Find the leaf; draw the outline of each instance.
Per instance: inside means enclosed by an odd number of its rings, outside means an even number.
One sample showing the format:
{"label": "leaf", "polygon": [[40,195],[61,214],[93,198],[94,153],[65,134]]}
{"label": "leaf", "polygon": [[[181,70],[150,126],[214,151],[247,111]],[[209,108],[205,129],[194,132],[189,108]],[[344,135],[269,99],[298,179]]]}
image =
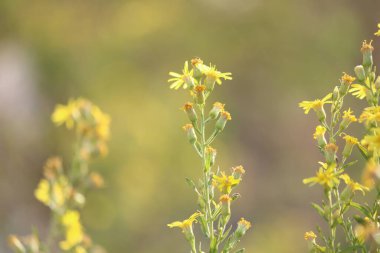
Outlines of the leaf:
{"label": "leaf", "polygon": [[232,226],[230,226],[222,236],[220,239],[220,242],[222,242],[226,239],[230,232],[232,228]]}
{"label": "leaf", "polygon": [[325,212],[323,208],[317,204],[315,203],[311,203],[312,207],[316,210],[321,217],[325,218]]}
{"label": "leaf", "polygon": [[234,253],[244,253],[245,251],[245,249],[243,248],[241,249],[240,249]]}
{"label": "leaf", "polygon": [[354,245],[356,246],[351,246],[342,250],[341,252],[340,250],[340,253],[349,252],[354,252],[354,251],[362,248],[364,246],[358,245]]}
{"label": "leaf", "polygon": [[359,150],[363,157],[367,160],[370,158],[368,152],[368,150],[363,146],[362,146],[359,142],[357,146]]}
{"label": "leaf", "polygon": [[193,180],[189,179],[190,178],[185,178],[186,181],[189,186],[199,195],[200,195],[200,194]]}
{"label": "leaf", "polygon": [[372,219],[371,211],[366,207],[358,203],[354,202],[350,202],[349,205],[355,208],[361,212],[362,214],[371,219]]}
{"label": "leaf", "polygon": [[357,163],[359,161],[356,160],[351,162],[350,162],[344,165],[342,168],[345,169]]}

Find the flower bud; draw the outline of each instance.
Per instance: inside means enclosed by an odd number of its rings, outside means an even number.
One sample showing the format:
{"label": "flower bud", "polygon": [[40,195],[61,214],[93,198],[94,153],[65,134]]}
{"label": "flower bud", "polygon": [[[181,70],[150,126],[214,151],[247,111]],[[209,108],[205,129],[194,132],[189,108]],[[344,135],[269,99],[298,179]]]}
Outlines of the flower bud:
{"label": "flower bud", "polygon": [[219,113],[223,111],[225,105],[219,102],[215,102],[213,105],[213,107],[210,111],[209,113],[209,117],[212,119],[216,119],[219,115]]}
{"label": "flower bud", "polygon": [[241,178],[244,173],[245,175],[245,171],[243,167],[244,166],[238,165],[240,166],[233,167],[232,170],[233,171],[232,175],[233,175],[235,179],[239,179]]}
{"label": "flower bud", "polygon": [[362,43],[362,46],[361,51],[363,55],[363,66],[368,67],[372,67],[373,63],[373,60],[372,53],[374,49],[372,45],[371,46],[372,41],[371,40],[368,44],[366,40]]}
{"label": "flower bud", "polygon": [[222,111],[220,114],[220,116],[218,120],[216,121],[215,128],[218,131],[222,131],[224,128],[228,120],[231,120],[231,116],[229,112],[225,111]]}
{"label": "flower bud", "polygon": [[380,88],[380,76],[378,76],[375,82],[375,87],[378,91]]}
{"label": "flower bud", "polygon": [[192,58],[191,63],[193,67],[193,76],[196,78],[198,78],[202,76],[201,66],[203,66],[203,61],[199,58],[198,57],[193,59]]}
{"label": "flower bud", "polygon": [[197,120],[197,115],[195,111],[192,103],[189,102],[187,103],[183,106],[183,108],[187,115],[190,121],[194,124]]}
{"label": "flower bud", "polygon": [[44,168],[44,175],[47,179],[51,180],[58,177],[62,172],[62,162],[61,158],[57,157],[50,157],[46,162]]}
{"label": "flower bud", "polygon": [[243,218],[242,217],[238,223],[238,226],[235,233],[236,233],[237,237],[240,238],[242,237],[251,226],[251,223],[248,221],[247,221]]}
{"label": "flower bud", "polygon": [[326,145],[324,149],[325,149],[325,154],[326,162],[329,164],[331,164],[335,162],[336,154],[338,150],[338,146],[337,145],[333,143],[330,143]]}
{"label": "flower bud", "polygon": [[347,158],[351,155],[354,145],[357,145],[358,143],[358,139],[354,137],[347,135],[346,134],[343,138],[346,142],[345,146],[342,153],[343,157]]}
{"label": "flower bud", "polygon": [[355,73],[359,81],[362,81],[360,82],[364,81],[366,76],[364,68],[362,65],[359,65],[355,67],[354,70]]}
{"label": "flower bud", "polygon": [[209,146],[208,146],[205,151],[206,163],[209,165],[206,167],[210,167],[212,166],[216,163],[215,162],[217,151],[213,148]]}
{"label": "flower bud", "polygon": [[18,253],[25,253],[26,251],[25,247],[24,246],[20,240],[14,235],[10,235],[8,238],[8,243],[10,248],[14,251]]}
{"label": "flower bud", "polygon": [[203,104],[205,103],[205,92],[204,92],[206,88],[206,86],[204,85],[197,85],[197,87],[196,85],[194,89],[195,91],[196,99],[197,103],[202,105]]}
{"label": "flower bud", "polygon": [[95,172],[91,172],[89,176],[90,183],[93,187],[98,188],[100,188],[104,187],[104,180],[103,178],[99,173]]}
{"label": "flower bud", "polygon": [[341,82],[341,87],[340,85],[339,92],[341,96],[342,96],[346,95],[350,86],[355,80],[355,78],[345,73],[343,73],[343,77],[342,75],[340,82]]}
{"label": "flower bud", "polygon": [[224,194],[219,198],[220,204],[221,202],[222,208],[221,213],[223,217],[223,222],[225,225],[228,221],[231,215],[231,209],[230,207],[232,199],[228,194]]}
{"label": "flower bud", "polygon": [[184,81],[190,89],[193,89],[195,85],[195,79],[190,75],[184,75],[183,79]]}
{"label": "flower bud", "polygon": [[316,139],[319,147],[324,148],[326,144],[327,143],[325,137],[326,128],[320,125],[318,126],[317,126],[314,134],[313,135],[314,139]]}
{"label": "flower bud", "polygon": [[344,110],[342,120],[340,124],[339,128],[341,131],[345,129],[352,123],[357,121],[357,119],[352,113],[351,109],[349,109],[345,111]]}
{"label": "flower bud", "polygon": [[337,101],[339,97],[340,89],[339,90],[337,86],[335,86],[332,94],[332,99],[333,101]]}
{"label": "flower bud", "polygon": [[193,126],[190,124],[185,124],[187,125],[183,126],[183,130],[187,133],[187,137],[190,143],[193,144],[197,141],[197,137]]}

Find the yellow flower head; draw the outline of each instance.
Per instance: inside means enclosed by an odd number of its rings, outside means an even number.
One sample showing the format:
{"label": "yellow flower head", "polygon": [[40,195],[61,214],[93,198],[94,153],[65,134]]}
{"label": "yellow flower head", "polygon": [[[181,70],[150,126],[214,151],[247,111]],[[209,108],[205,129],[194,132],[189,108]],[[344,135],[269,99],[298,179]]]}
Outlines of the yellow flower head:
{"label": "yellow flower head", "polygon": [[347,186],[351,189],[352,192],[359,191],[361,191],[363,195],[365,195],[365,191],[369,191],[369,188],[358,183],[352,180],[348,174],[341,174],[339,178],[343,180]]}
{"label": "yellow flower head", "polygon": [[187,102],[183,107],[182,109],[185,111],[188,111],[193,109],[193,103]]}
{"label": "yellow flower head", "polygon": [[224,172],[221,172],[221,176],[213,175],[213,179],[214,183],[218,188],[221,192],[228,193],[228,194],[231,192],[232,188],[236,186],[240,183],[241,179],[235,179],[234,176],[230,175],[231,176],[226,176]]}
{"label": "yellow flower head", "polygon": [[342,117],[343,119],[348,121],[349,122],[355,122],[357,121],[357,117],[356,119],[355,115],[352,115],[353,111],[351,111],[350,107],[349,109],[344,111],[343,113],[343,117]]}
{"label": "yellow flower head", "polygon": [[303,180],[304,185],[305,184],[309,184],[311,186],[316,184],[320,184],[326,188],[330,189],[339,184],[339,179],[338,177],[340,173],[335,171],[335,164],[332,164],[328,166],[326,163],[319,163],[322,165],[317,172],[315,177],[308,178]]}
{"label": "yellow flower head", "polygon": [[364,99],[367,95],[370,90],[366,87],[362,85],[358,84],[354,84],[350,87],[353,87],[348,91],[352,93],[352,95],[360,99]]}
{"label": "yellow flower head", "polygon": [[341,83],[347,85],[351,85],[355,80],[355,78],[349,75],[344,72],[343,71],[343,76],[341,78]]}
{"label": "yellow flower head", "polygon": [[188,132],[189,131],[193,130],[194,128],[192,124],[187,124],[182,127],[184,131]]}
{"label": "yellow flower head", "polygon": [[60,177],[60,178],[55,180],[51,182],[45,179],[41,179],[37,188],[34,193],[35,196],[37,200],[50,207],[53,209],[61,207],[64,205],[68,197],[68,192],[70,188],[66,179],[67,178]]}
{"label": "yellow flower head", "polygon": [[232,118],[230,113],[226,111],[223,110],[220,114],[220,117],[224,118],[226,120],[231,120]]}
{"label": "yellow flower head", "polygon": [[95,132],[97,137],[101,140],[107,141],[109,139],[110,133],[110,126],[111,120],[110,116],[102,112],[100,108],[92,104],[91,109],[91,113],[94,119],[95,123]]}
{"label": "yellow flower head", "polygon": [[65,240],[60,242],[60,245],[61,249],[65,250],[69,250],[75,246],[83,241],[84,237],[83,229],[81,224],[80,221],[80,215],[78,211],[70,210],[69,210],[65,212],[65,213],[62,217],[61,222],[63,226],[65,229]]}
{"label": "yellow flower head", "polygon": [[373,35],[380,36],[380,23],[377,25],[379,30]]}
{"label": "yellow flower head", "polygon": [[69,129],[73,128],[74,124],[74,120],[79,117],[80,111],[79,113],[78,101],[74,100],[69,100],[68,104],[66,105],[59,104],[56,106],[54,111],[51,117],[52,121],[58,126],[63,125],[61,124],[66,124],[66,127]]}
{"label": "yellow flower head", "polygon": [[330,93],[327,95],[322,99],[321,100],[319,99],[312,101],[303,101],[298,105],[303,109],[304,109],[305,114],[308,114],[311,109],[315,110],[313,111],[321,110],[324,104],[329,103],[333,103],[330,100],[332,96],[332,94]]}
{"label": "yellow flower head", "polygon": [[189,87],[189,85],[193,85],[195,84],[195,80],[193,76],[193,70],[189,70],[188,61],[186,61],[184,65],[184,67],[182,71],[182,74],[180,74],[173,72],[169,72],[169,75],[173,77],[168,80],[168,82],[174,82],[170,85],[170,89],[173,89],[178,90],[182,85],[184,89],[185,89]]}
{"label": "yellow flower head", "polygon": [[308,231],[310,232],[306,232],[304,235],[304,239],[307,240],[313,240],[317,238],[317,237],[313,231]]}
{"label": "yellow flower head", "polygon": [[232,199],[228,194],[223,194],[219,199],[220,202],[223,203],[230,203]]}
{"label": "yellow flower head", "polygon": [[222,84],[221,78],[225,79],[226,80],[232,80],[231,73],[229,72],[223,73],[217,70],[216,71],[216,66],[211,66],[203,73],[207,76],[206,77],[220,85]]}
{"label": "yellow flower head", "polygon": [[373,122],[380,122],[380,107],[378,106],[371,106],[373,107],[369,107],[365,108],[359,118],[359,122],[361,123],[365,121],[366,121],[366,124],[369,124]]}
{"label": "yellow flower head", "polygon": [[380,175],[379,167],[376,162],[372,159],[370,159],[367,163],[362,175],[362,181],[364,185],[370,189],[373,189]]}
{"label": "yellow flower head", "polygon": [[349,135],[345,135],[343,138],[346,142],[347,143],[354,145],[358,144],[359,143],[358,139],[354,137]]}
{"label": "yellow flower head", "polygon": [[187,229],[188,229],[192,227],[193,222],[197,222],[197,218],[202,215],[200,212],[197,212],[193,214],[187,219],[182,221],[176,221],[169,224],[168,223],[168,227],[172,228],[177,227],[181,228],[184,233]]}
{"label": "yellow flower head", "polygon": [[361,51],[362,52],[372,52],[374,49],[372,45],[372,39],[368,44],[366,40],[364,40],[362,44]]}
{"label": "yellow flower head", "polygon": [[374,135],[366,135],[363,139],[363,144],[367,146],[369,151],[380,151],[380,128],[375,128],[374,131]]}
{"label": "yellow flower head", "polygon": [[313,138],[316,139],[319,137],[325,136],[324,135],[326,131],[326,128],[320,125],[319,124],[316,128],[314,135],[313,133]]}
{"label": "yellow flower head", "polygon": [[197,69],[202,73],[206,72],[206,70],[207,72],[209,68],[208,66],[203,64],[203,62],[200,58],[196,57],[191,60],[191,65],[192,63],[193,68]]}
{"label": "yellow flower head", "polygon": [[251,223],[243,218],[241,218],[238,223],[238,227],[239,226],[245,229],[246,230],[247,230],[252,227]]}
{"label": "yellow flower head", "polygon": [[213,107],[214,107],[221,110],[222,112],[224,110],[225,104],[223,104],[219,102],[215,102],[213,105]]}
{"label": "yellow flower head", "polygon": [[245,171],[242,165],[237,166],[232,168],[233,173],[236,173],[241,175],[246,173],[245,172]]}

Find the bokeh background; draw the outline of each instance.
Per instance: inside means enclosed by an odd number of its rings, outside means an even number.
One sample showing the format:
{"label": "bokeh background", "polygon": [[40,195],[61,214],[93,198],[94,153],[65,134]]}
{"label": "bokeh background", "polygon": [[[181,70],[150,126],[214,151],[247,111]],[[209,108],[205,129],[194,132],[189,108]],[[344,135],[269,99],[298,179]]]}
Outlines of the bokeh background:
{"label": "bokeh background", "polygon": [[[241,242],[248,252],[307,252],[303,236],[304,231],[312,229],[320,220],[309,205],[310,201],[319,199],[321,193],[319,188],[306,188],[301,179],[313,174],[321,157],[315,147],[312,137],[316,121],[312,114],[305,116],[296,103],[324,96],[337,84],[342,72],[353,73],[352,69],[361,59],[359,50],[362,40],[372,38],[380,18],[380,2],[375,0],[159,0],[80,0],[38,0],[32,1],[0,0],[0,252],[7,252],[6,237],[8,233],[27,234],[33,225],[44,233],[48,220],[49,210],[34,199],[33,191],[42,175],[41,169],[45,159],[53,155],[62,154],[67,164],[70,158],[73,136],[63,128],[55,128],[50,121],[50,115],[56,103],[65,103],[69,98],[82,96],[91,100],[112,116],[112,137],[109,156],[92,165],[106,177],[107,185],[105,189],[93,192],[89,195],[83,217],[88,233],[111,253],[137,252],[141,253],[188,252],[187,244],[179,230],[170,230],[165,225],[171,221],[185,218],[195,210],[196,198],[185,182],[185,177],[196,178],[200,175],[199,161],[180,128],[186,121],[186,115],[177,108],[189,99],[187,92],[168,90],[168,71],[180,71],[185,60],[198,56],[208,63],[215,63],[220,70],[233,73],[234,80],[223,83],[211,99],[225,102],[233,118],[215,145],[218,150],[218,165],[225,169],[242,163],[248,172],[240,189],[242,197],[235,205],[233,213],[235,223],[242,215],[253,222],[253,229]],[[380,48],[378,39],[373,46]]]}

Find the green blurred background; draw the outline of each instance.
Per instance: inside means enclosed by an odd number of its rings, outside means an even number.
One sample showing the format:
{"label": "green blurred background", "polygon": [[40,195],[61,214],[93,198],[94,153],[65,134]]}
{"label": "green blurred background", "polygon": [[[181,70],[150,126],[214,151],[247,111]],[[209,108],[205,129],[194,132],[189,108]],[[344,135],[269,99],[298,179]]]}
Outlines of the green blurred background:
{"label": "green blurred background", "polygon": [[[312,229],[320,220],[309,205],[310,201],[320,199],[320,189],[302,186],[302,179],[313,174],[321,157],[315,147],[312,136],[316,122],[312,115],[305,116],[297,106],[298,101],[320,97],[333,89],[343,71],[353,74],[353,66],[360,62],[360,47],[362,39],[371,39],[380,18],[380,1],[360,0],[141,0],[132,1],[112,0],[38,0],[32,1],[0,0],[0,252],[6,252],[6,237],[8,233],[28,234],[33,224],[44,233],[48,220],[48,209],[34,199],[33,191],[42,175],[41,170],[45,158],[62,153],[67,165],[70,158],[73,136],[63,128],[55,128],[50,121],[50,115],[56,103],[64,103],[71,97],[83,96],[97,104],[112,117],[112,137],[109,157],[92,165],[105,176],[107,184],[105,189],[93,192],[89,195],[83,218],[88,233],[111,253],[137,252],[141,253],[188,252],[188,247],[179,230],[170,230],[165,225],[171,221],[185,218],[195,210],[196,199],[191,189],[186,185],[184,177],[197,178],[201,173],[198,159],[188,143],[180,127],[186,122],[186,115],[177,108],[189,100],[187,92],[168,90],[168,71],[180,71],[185,60],[199,55],[206,63],[214,62],[221,71],[233,73],[234,79],[223,84],[211,98],[225,103],[233,118],[214,146],[218,149],[218,165],[225,169],[238,164],[244,165],[247,173],[240,190],[242,197],[234,206],[233,223],[243,216],[252,221],[253,229],[241,242],[248,252],[306,252],[306,244],[303,239],[304,231]],[[378,39],[373,46],[380,48]]]}

